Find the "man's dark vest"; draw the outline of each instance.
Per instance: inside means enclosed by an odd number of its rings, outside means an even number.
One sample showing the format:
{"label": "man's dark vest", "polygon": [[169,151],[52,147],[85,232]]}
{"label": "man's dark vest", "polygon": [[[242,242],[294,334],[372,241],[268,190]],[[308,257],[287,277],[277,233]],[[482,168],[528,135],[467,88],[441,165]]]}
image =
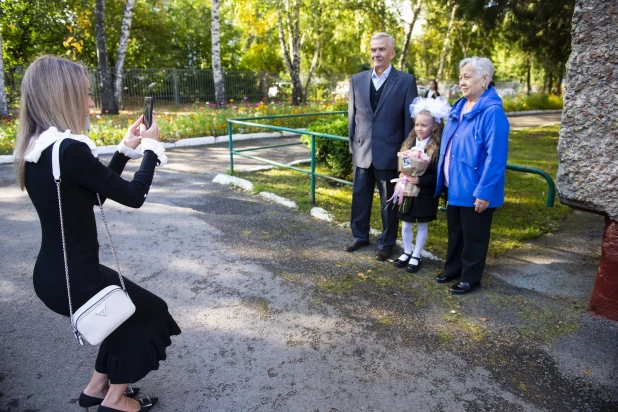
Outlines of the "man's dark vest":
{"label": "man's dark vest", "polygon": [[378,91],[377,89],[376,91],[374,84],[373,79],[370,79],[370,102],[372,107],[372,111],[375,113],[376,110],[383,91],[385,88],[386,82],[388,81],[388,77],[382,84]]}

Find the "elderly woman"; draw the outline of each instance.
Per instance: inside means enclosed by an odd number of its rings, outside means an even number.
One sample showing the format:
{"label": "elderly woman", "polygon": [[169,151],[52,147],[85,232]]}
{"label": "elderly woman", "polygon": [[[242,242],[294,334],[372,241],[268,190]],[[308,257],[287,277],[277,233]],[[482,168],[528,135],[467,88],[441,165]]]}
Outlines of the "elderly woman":
{"label": "elderly woman", "polygon": [[447,212],[448,240],[447,255],[443,273],[436,278],[439,284],[459,279],[449,290],[454,294],[464,294],[479,286],[484,269],[489,243],[493,212],[504,203],[505,170],[507,161],[509,124],[502,106],[502,101],[491,84],[495,68],[488,58],[471,57],[461,60],[459,82],[463,97],[453,105],[443,133],[438,169],[436,195],[446,191],[448,202]]}

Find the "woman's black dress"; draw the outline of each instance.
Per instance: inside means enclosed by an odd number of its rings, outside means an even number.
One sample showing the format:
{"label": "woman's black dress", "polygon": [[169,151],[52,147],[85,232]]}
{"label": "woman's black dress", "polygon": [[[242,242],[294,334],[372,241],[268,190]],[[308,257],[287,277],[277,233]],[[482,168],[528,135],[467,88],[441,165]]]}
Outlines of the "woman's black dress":
{"label": "woman's black dress", "polygon": [[[411,223],[417,222],[422,223],[429,222],[437,219],[437,213],[439,202],[439,198],[434,198],[436,186],[437,166],[437,161],[432,161],[427,168],[423,175],[419,176],[419,183],[420,189],[419,194],[415,197],[409,197],[411,203],[409,208],[405,213],[399,212],[399,219]],[[416,141],[414,141],[411,147],[415,147]]]}
{"label": "woman's black dress", "polygon": [[[97,204],[96,193],[100,194],[102,202],[106,197],[126,206],[138,208],[143,204],[149,189],[158,159],[156,153],[146,150],[141,165],[131,182],[124,180],[120,176],[129,158],[119,152],[115,153],[108,167],[100,163],[86,144],[72,139],[65,139],[60,145],[61,189],[65,234],[73,310],[77,309],[99,291],[107,286],[120,284],[117,272],[99,264],[97,233],[94,208]],[[150,371],[158,369],[160,361],[166,359],[165,348],[171,344],[170,336],[180,334],[180,329],[169,313],[166,304],[162,299],[124,278],[128,293],[136,307],[136,312],[101,343],[94,370],[108,375],[112,384],[133,383],[141,379]],[[52,145],[45,149],[37,163],[26,162],[25,186],[40,218],[42,233],[41,248],[34,267],[33,281],[36,294],[52,311],[69,317],[67,289],[63,258],[57,193],[52,171]]]}

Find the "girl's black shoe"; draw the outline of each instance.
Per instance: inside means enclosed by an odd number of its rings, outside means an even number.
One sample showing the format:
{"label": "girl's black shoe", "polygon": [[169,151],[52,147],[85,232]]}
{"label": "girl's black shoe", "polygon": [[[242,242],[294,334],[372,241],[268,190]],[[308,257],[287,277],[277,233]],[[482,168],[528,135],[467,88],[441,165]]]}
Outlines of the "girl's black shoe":
{"label": "girl's black shoe", "polygon": [[[150,398],[151,397],[147,397],[142,399],[138,399],[139,404],[140,402],[141,407],[139,411],[137,412],[146,412],[150,410],[158,402],[158,398],[154,397]],[[124,412],[119,410],[100,405],[98,411],[101,412]]]}
{"label": "girl's black shoe", "polygon": [[407,259],[404,260],[396,259],[394,263],[395,267],[400,268],[406,267],[411,258],[411,254],[404,253],[402,254],[407,256]]}
{"label": "girl's black shoe", "polygon": [[422,264],[421,259],[420,257],[412,257],[412,258],[417,260],[418,262],[418,264],[409,263],[407,266],[406,271],[410,273],[415,273],[419,271],[421,267]]}
{"label": "girl's black shoe", "polygon": [[[101,404],[103,400],[102,398],[93,397],[89,396],[82,392],[79,398],[79,406],[86,409],[91,407],[96,406]],[[131,397],[136,396],[140,389],[136,387],[137,388],[127,388],[124,393],[125,396]]]}

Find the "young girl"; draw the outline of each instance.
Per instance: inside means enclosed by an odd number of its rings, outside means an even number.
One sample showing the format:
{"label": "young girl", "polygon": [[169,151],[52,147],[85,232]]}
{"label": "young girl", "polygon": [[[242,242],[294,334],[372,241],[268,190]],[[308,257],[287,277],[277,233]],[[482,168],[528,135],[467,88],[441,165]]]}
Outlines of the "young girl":
{"label": "young girl", "polygon": [[[420,191],[418,195],[410,198],[408,210],[400,210],[399,217],[402,221],[402,236],[404,247],[404,252],[395,262],[395,266],[399,268],[407,267],[407,272],[414,273],[421,268],[421,254],[428,236],[428,222],[436,220],[439,199],[435,198],[437,163],[439,156],[440,143],[443,127],[442,120],[448,115],[450,108],[446,99],[439,97],[435,99],[429,98],[416,98],[410,106],[410,112],[415,121],[415,127],[403,144],[400,151],[404,151],[413,148],[424,151],[431,159],[430,163],[425,172],[420,176],[407,178],[411,183],[420,186]],[[418,224],[414,251],[412,250],[413,230],[414,223]],[[404,178],[403,172],[400,177]]]}

